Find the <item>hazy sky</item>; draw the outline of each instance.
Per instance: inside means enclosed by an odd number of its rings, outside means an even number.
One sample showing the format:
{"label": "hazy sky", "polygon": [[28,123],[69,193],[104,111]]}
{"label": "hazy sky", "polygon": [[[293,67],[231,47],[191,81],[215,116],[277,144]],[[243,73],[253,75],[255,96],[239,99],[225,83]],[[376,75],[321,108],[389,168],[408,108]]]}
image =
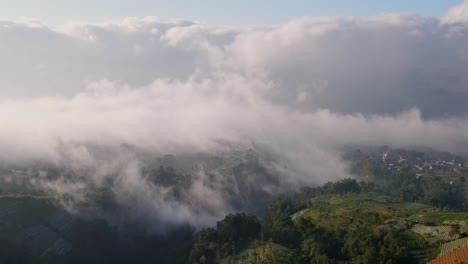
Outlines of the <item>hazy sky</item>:
{"label": "hazy sky", "polygon": [[294,0],[287,1],[279,0],[245,0],[231,1],[203,0],[199,1],[191,0],[174,0],[170,1],[154,0],[115,1],[111,0],[83,0],[79,1],[73,0],[1,0],[0,5],[0,17],[7,18],[15,18],[24,16],[36,18],[48,24],[58,24],[72,20],[98,21],[119,19],[130,16],[156,16],[164,18],[181,18],[200,21],[211,24],[224,25],[255,24],[267,24],[284,22],[295,18],[309,16],[366,16],[385,13],[414,13],[424,16],[439,16],[444,14],[448,8],[462,2],[458,0],[394,0],[390,1],[384,0]]}

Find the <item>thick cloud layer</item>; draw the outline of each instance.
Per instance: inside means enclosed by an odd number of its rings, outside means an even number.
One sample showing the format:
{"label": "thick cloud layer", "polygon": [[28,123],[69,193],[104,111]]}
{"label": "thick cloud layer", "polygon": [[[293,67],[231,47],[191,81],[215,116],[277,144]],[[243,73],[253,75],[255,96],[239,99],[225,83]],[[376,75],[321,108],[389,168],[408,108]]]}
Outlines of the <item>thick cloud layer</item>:
{"label": "thick cloud layer", "polygon": [[[203,170],[197,171],[193,185],[186,192],[190,205],[170,198],[167,189],[148,185],[141,174],[139,156],[124,149],[123,145],[157,155],[167,154],[225,153],[227,146],[238,146],[245,149],[259,146],[278,156],[275,162],[267,164],[282,175],[275,186],[256,186],[269,192],[346,177],[346,165],[340,161],[338,149],[345,145],[361,145],[422,146],[462,153],[468,148],[468,25],[464,24],[466,4],[462,4],[440,19],[396,14],[365,18],[340,18],[332,17],[308,18],[273,27],[221,28],[185,21],[130,18],[118,23],[98,24],[72,24],[50,29],[36,21],[0,21],[0,72],[0,158],[6,165],[45,162],[67,166],[76,172],[86,176],[86,180],[66,179],[52,182],[35,180],[35,185],[57,194],[72,194],[81,199],[87,199],[87,184],[104,187],[108,182],[105,176],[114,175],[117,200],[124,204],[137,201],[144,213],[165,222],[205,224],[235,209],[221,192],[226,185],[225,178],[208,179]],[[105,159],[96,148],[107,150]],[[249,179],[249,186],[255,186],[257,179]]]}
{"label": "thick cloud layer", "polygon": [[[105,79],[126,83],[131,87],[147,85],[156,79],[173,79],[187,81],[194,73],[208,77],[214,73],[238,74],[246,78],[262,78],[275,83],[275,88],[265,95],[273,102],[308,111],[327,109],[337,113],[393,114],[415,108],[419,108],[425,117],[436,118],[466,114],[466,105],[468,76],[464,73],[468,65],[467,42],[467,28],[465,24],[441,22],[451,20],[462,21],[463,14],[450,15],[454,10],[441,20],[434,18],[424,18],[413,15],[389,15],[362,19],[352,18],[308,18],[269,28],[218,28],[185,21],[165,21],[154,18],[128,19],[120,23],[99,25],[81,24],[68,25],[58,29],[51,29],[36,23],[24,23],[2,22],[0,52],[3,62],[0,69],[4,75],[0,82],[0,94],[5,97],[56,95],[73,95],[81,91],[89,83]],[[462,5],[453,10],[466,8]]]}

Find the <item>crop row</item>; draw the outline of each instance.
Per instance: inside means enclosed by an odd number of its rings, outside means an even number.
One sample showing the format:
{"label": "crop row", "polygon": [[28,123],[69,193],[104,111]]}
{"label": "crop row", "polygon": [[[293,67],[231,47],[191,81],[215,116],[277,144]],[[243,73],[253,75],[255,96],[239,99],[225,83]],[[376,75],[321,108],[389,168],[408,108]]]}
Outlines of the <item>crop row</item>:
{"label": "crop row", "polygon": [[444,256],[436,258],[427,264],[438,264],[457,263],[468,263],[468,246],[466,246],[462,248],[454,251]]}
{"label": "crop row", "polygon": [[460,248],[462,248],[466,246],[468,246],[468,237],[460,239],[459,239],[446,243],[444,243],[441,247],[440,257],[441,256],[443,256]]}
{"label": "crop row", "polygon": [[61,234],[65,234],[71,227],[73,223],[73,217],[70,215],[64,212],[57,214],[51,218],[48,222],[53,228]]}
{"label": "crop row", "polygon": [[456,234],[450,235],[450,227],[448,226],[427,226],[419,224],[415,224],[411,229],[413,231],[419,234],[425,238],[430,244],[442,241],[444,242],[454,240],[460,237],[458,236],[460,235]]}
{"label": "crop row", "polygon": [[1,218],[14,213],[17,211],[19,202],[14,202],[16,203],[12,203],[0,206],[0,218]]}

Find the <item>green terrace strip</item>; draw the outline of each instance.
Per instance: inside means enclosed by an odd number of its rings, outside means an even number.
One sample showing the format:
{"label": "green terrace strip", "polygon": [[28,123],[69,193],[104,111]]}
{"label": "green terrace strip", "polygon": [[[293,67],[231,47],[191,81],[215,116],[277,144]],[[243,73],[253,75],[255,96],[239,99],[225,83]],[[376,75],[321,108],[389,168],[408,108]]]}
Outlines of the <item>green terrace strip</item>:
{"label": "green terrace strip", "polygon": [[445,243],[441,245],[441,248],[439,256],[443,256],[458,249],[468,246],[468,237],[466,237],[460,239]]}

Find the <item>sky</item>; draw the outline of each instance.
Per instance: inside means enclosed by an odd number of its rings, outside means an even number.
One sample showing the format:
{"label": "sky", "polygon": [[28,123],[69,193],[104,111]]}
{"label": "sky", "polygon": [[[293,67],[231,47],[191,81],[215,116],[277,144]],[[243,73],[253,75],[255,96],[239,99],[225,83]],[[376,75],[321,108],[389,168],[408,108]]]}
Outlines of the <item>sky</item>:
{"label": "sky", "polygon": [[[251,1],[207,2],[198,5],[173,1],[171,5],[155,1],[113,4],[109,1],[67,1],[2,1],[0,5],[1,15],[11,17],[0,19],[0,164],[27,168],[32,164],[51,164],[69,169],[73,178],[33,178],[32,183],[59,197],[72,195],[85,203],[93,189],[115,181],[115,195],[121,204],[140,205],[137,209],[163,222],[212,224],[234,208],[224,194],[236,180],[220,173],[208,178],[202,168],[193,177],[193,182],[186,191],[187,201],[181,201],[169,190],[151,185],[141,173],[142,155],[216,155],[235,149],[253,148],[274,158],[270,167],[282,174],[273,186],[265,186],[260,175],[250,175],[247,181],[250,188],[276,193],[295,187],[313,185],[350,176],[341,155],[342,146],[383,145],[399,148],[425,147],[467,155],[468,145],[468,2],[435,1],[349,1],[305,2],[280,6],[278,2],[247,4]],[[18,16],[37,17],[38,21],[15,18]],[[245,27],[244,23],[260,25]]]}
{"label": "sky", "polygon": [[228,1],[206,0],[174,0],[170,1],[150,0],[117,1],[113,0],[83,0],[79,1],[71,0],[1,0],[0,5],[0,17],[13,18],[25,16],[37,19],[50,25],[55,25],[71,21],[98,21],[122,19],[129,16],[156,16],[164,18],[181,18],[219,25],[260,25],[285,22],[299,17],[320,16],[366,16],[387,13],[413,13],[423,16],[441,16],[452,6],[456,5],[461,0],[390,0],[293,0],[289,1],[277,0],[248,0]]}

